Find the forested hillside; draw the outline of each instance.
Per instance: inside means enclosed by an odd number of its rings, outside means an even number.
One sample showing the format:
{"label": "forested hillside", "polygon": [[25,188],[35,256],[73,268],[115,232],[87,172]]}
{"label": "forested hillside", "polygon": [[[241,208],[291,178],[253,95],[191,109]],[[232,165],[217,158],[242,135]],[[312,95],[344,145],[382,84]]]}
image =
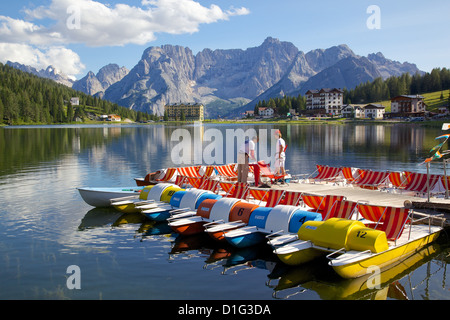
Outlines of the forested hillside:
{"label": "forested hillside", "polygon": [[[88,118],[87,114],[117,114],[123,118],[128,118],[132,120],[146,120],[153,117],[145,113],[133,111],[104,100],[77,91],[48,79],[44,79],[0,63],[0,124],[16,124],[37,123],[41,124],[68,123],[74,122],[78,118],[85,122]],[[69,101],[73,97],[78,97],[80,100],[80,106],[72,106]]]}
{"label": "forested hillside", "polygon": [[[425,73],[422,75],[418,73],[412,76],[408,73],[398,76],[394,76],[386,79],[378,78],[371,82],[364,83],[351,90],[344,88],[344,104],[360,104],[371,103],[389,100],[394,97],[401,95],[411,95],[442,91],[450,89],[450,70],[445,68],[435,68],[429,73]],[[267,101],[259,101],[255,108],[255,114],[258,107],[273,107],[277,115],[286,115],[289,109],[303,110],[307,107],[303,96],[292,97],[286,96],[282,98],[272,98]],[[450,97],[443,97],[446,99],[450,99]]]}

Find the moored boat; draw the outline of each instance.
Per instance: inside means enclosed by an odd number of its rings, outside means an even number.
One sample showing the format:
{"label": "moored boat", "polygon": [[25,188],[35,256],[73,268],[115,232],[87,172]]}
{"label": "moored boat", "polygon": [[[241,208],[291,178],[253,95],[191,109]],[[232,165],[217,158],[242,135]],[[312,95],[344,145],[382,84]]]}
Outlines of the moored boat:
{"label": "moored boat", "polygon": [[83,200],[88,204],[94,207],[111,207],[111,199],[124,197],[128,197],[137,198],[140,194],[144,187],[117,187],[113,188],[103,187],[81,187],[77,188]]}
{"label": "moored boat", "polygon": [[241,248],[255,245],[267,240],[266,236],[276,233],[280,236],[283,235],[294,235],[304,222],[311,220],[322,220],[322,215],[316,212],[303,210],[302,208],[296,206],[286,205],[278,205],[273,208],[262,207],[254,210],[254,214],[250,218],[248,226],[227,232],[224,236],[227,241],[234,246]]}
{"label": "moored boat", "polygon": [[167,205],[170,201],[171,197],[178,191],[184,190],[179,187],[173,184],[169,183],[159,183],[161,184],[145,186],[138,198],[117,198],[111,200],[111,205],[117,210],[125,213],[129,213],[140,212],[144,209],[150,209],[155,208],[162,205]]}
{"label": "moored boat", "polygon": [[145,205],[141,207],[137,205],[136,209],[141,209],[141,213],[151,220],[160,221],[164,221],[176,215],[186,217],[195,215],[197,209],[201,202],[207,199],[219,199],[223,197],[209,191],[198,189],[190,189],[188,190],[183,190],[175,192],[171,198],[168,204],[153,206],[150,209]]}
{"label": "moored boat", "polygon": [[171,226],[174,231],[183,235],[190,235],[203,232],[205,228],[204,224],[222,221],[229,221],[229,216],[230,212],[235,205],[242,200],[234,198],[222,198],[220,199],[205,199],[198,207],[196,215],[191,217],[172,220],[169,222],[169,226]]}
{"label": "moored boat", "polygon": [[[364,210],[369,208],[373,214],[378,210],[382,213],[376,226],[369,223],[365,224],[361,221],[337,218],[332,218],[323,222],[309,221],[302,225],[298,232],[299,240],[275,249],[274,252],[283,263],[290,265],[300,265],[317,257],[326,255],[329,260],[329,264],[342,278],[357,278],[365,275],[377,268],[381,271],[388,268],[394,263],[406,258],[437,239],[443,226],[431,226],[431,216],[424,215],[421,219],[414,220],[407,208],[381,207],[377,206],[363,205]],[[422,219],[429,219],[429,225],[420,224]]]}

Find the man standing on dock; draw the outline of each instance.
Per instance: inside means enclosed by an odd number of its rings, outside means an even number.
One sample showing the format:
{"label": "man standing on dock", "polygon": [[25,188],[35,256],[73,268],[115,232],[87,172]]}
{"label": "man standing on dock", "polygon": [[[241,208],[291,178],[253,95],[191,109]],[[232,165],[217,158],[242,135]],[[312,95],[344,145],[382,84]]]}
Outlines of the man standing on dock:
{"label": "man standing on dock", "polygon": [[238,177],[238,182],[247,183],[249,168],[249,159],[256,162],[256,155],[255,150],[256,144],[258,141],[258,139],[255,135],[250,141],[247,136],[244,144],[240,148],[238,152],[238,158],[237,156],[238,163],[238,167],[237,171]]}

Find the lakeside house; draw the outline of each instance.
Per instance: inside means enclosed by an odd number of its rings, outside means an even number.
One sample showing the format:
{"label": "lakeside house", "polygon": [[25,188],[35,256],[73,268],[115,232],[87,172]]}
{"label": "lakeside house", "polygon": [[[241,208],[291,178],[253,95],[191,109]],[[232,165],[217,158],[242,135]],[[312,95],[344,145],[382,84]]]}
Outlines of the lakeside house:
{"label": "lakeside house", "polygon": [[201,104],[193,104],[187,103],[189,104],[182,104],[166,105],[165,108],[169,121],[177,121],[182,119],[183,113],[186,121],[204,121],[204,106]]}
{"label": "lakeside house", "polygon": [[364,109],[364,105],[353,105],[347,104],[342,107],[341,112],[342,117],[347,118],[353,118],[357,119],[364,118],[365,116]]}
{"label": "lakeside house", "polygon": [[384,118],[385,112],[386,107],[381,104],[376,104],[358,105],[346,105],[341,108],[341,113],[344,118],[364,119],[375,119],[379,120]]}
{"label": "lakeside house", "polygon": [[308,90],[306,93],[306,112],[308,115],[321,116],[340,116],[343,103],[343,90],[336,88],[323,88],[319,90]]}
{"label": "lakeside house", "polygon": [[260,107],[262,108],[258,108],[258,115],[265,118],[269,118],[273,117],[275,112],[273,108],[265,107]]}
{"label": "lakeside house", "polygon": [[364,112],[365,118],[377,120],[379,119],[383,119],[384,118],[385,110],[385,106],[384,106],[380,104],[369,104],[364,107]]}
{"label": "lakeside house", "polygon": [[426,105],[424,101],[424,97],[420,95],[401,95],[391,99],[391,117],[420,117],[425,115],[426,109]]}

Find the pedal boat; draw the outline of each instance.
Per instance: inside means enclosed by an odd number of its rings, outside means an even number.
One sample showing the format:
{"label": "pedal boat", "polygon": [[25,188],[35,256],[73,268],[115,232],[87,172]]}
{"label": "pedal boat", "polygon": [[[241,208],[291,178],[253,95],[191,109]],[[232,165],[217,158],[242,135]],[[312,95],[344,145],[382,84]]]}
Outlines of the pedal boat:
{"label": "pedal boat", "polygon": [[151,220],[158,221],[164,221],[176,215],[186,217],[193,216],[201,202],[207,199],[219,199],[221,196],[209,191],[197,189],[190,189],[175,192],[171,198],[169,204],[161,204],[155,205],[151,203],[140,206],[136,206],[137,209],[141,209],[141,213]]}
{"label": "pedal boat", "polygon": [[322,220],[322,214],[310,211],[306,211],[296,206],[284,205],[278,205],[273,208],[262,207],[255,209],[250,218],[248,225],[244,227],[229,231],[224,234],[225,239],[232,245],[239,248],[245,248],[266,242],[269,236],[272,242],[276,237],[282,237],[288,239],[295,238],[296,234],[298,230],[304,222],[311,220],[317,221]]}
{"label": "pedal boat", "polygon": [[206,199],[198,207],[196,215],[188,217],[177,218],[176,216],[169,219],[169,226],[176,232],[182,235],[192,235],[202,233],[205,229],[205,224],[211,224],[217,222],[229,221],[229,214],[234,205],[243,200],[241,200],[234,198],[222,198],[220,199]]}
{"label": "pedal boat", "polygon": [[168,205],[172,196],[178,191],[184,190],[174,184],[168,183],[161,183],[156,185],[146,186],[141,192],[138,198],[134,197],[126,197],[111,199],[110,204],[117,210],[124,213],[138,213],[145,209],[150,209],[155,208],[162,205]]}
{"label": "pedal boat", "polygon": [[[348,279],[357,278],[371,273],[375,270],[383,271],[389,269],[394,263],[402,260],[417,252],[425,246],[436,240],[442,230],[442,226],[431,226],[431,218],[428,225],[410,223],[400,230],[399,237],[394,240],[388,240],[385,231],[369,228],[360,221],[344,219],[332,218],[324,222],[309,221],[304,223],[298,232],[298,240],[277,248],[273,251],[283,263],[290,265],[299,265],[310,261],[320,256],[326,256],[329,260],[328,264],[342,277]],[[416,222],[431,217],[427,216],[414,222]]]}

